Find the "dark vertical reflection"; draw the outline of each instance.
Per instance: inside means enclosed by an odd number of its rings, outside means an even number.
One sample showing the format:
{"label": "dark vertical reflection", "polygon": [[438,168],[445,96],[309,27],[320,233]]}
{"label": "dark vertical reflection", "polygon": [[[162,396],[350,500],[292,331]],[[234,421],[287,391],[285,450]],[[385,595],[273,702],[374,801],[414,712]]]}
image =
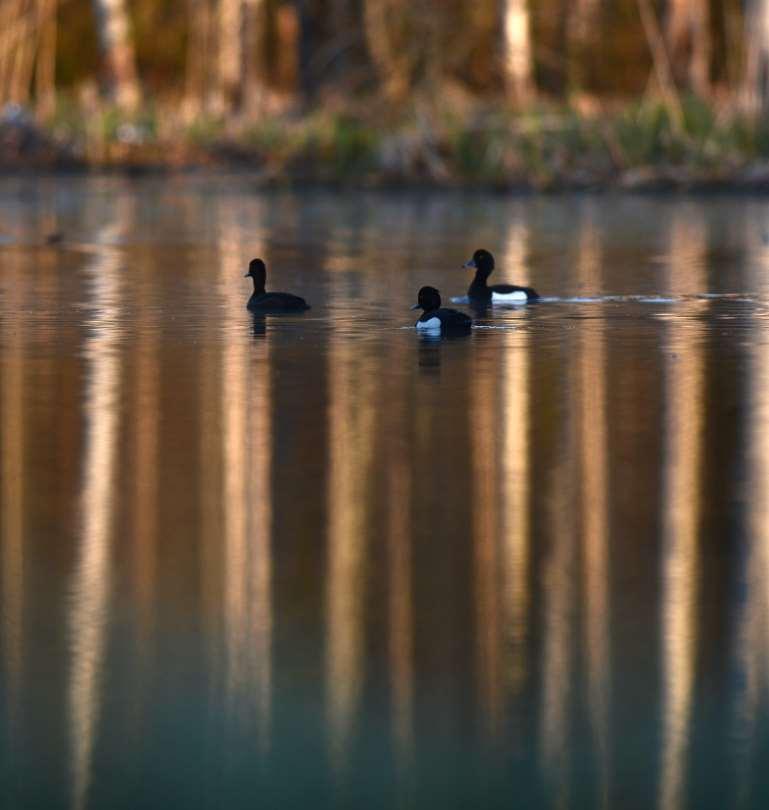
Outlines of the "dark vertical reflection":
{"label": "dark vertical reflection", "polygon": [[[706,304],[695,301],[679,308],[667,327],[665,382],[665,447],[662,489],[662,651],[663,715],[662,764],[659,791],[660,810],[674,810],[681,806],[685,788],[686,764],[689,747],[697,642],[696,611],[700,573],[698,539],[701,508],[701,486],[702,440],[704,421],[704,368],[702,328],[698,319]],[[671,226],[669,259],[671,292],[678,295],[705,288],[705,260],[706,236],[700,210],[693,206],[677,207]]]}
{"label": "dark vertical reflection", "polygon": [[86,386],[84,395],[85,441],[81,495],[82,526],[72,587],[69,621],[71,660],[69,695],[69,707],[72,754],[72,802],[76,810],[86,806],[102,699],[102,680],[107,641],[109,603],[112,586],[111,558],[118,433],[120,426],[120,354],[119,350],[122,284],[119,252],[106,245],[125,228],[126,211],[117,206],[115,221],[101,230],[99,240],[102,244],[96,257],[88,268],[90,280],[90,294],[85,351]]}
{"label": "dark vertical reflection", "polygon": [[256,707],[259,724],[258,737],[261,752],[266,753],[270,746],[271,719],[273,607],[272,596],[272,493],[271,489],[272,471],[272,439],[270,369],[270,346],[268,337],[257,349],[251,368],[251,390],[249,400],[249,412],[255,416],[249,428],[250,454],[250,468],[247,504],[251,521],[249,535],[252,544],[253,598],[252,608],[254,673],[253,688],[256,692]]}
{"label": "dark vertical reflection", "polygon": [[[392,702],[392,731],[395,742],[395,753],[397,769],[402,776],[412,763],[414,743],[413,715],[414,645],[412,582],[412,514],[411,491],[413,485],[406,441],[403,431],[405,412],[403,404],[403,391],[399,391],[400,405],[394,404],[387,426],[389,452],[387,476],[388,525],[387,532],[389,579],[388,587],[389,661]],[[393,355],[394,362],[401,359]]]}
{"label": "dark vertical reflection", "polygon": [[750,381],[751,412],[750,425],[750,513],[748,519],[748,542],[745,554],[743,579],[745,592],[737,629],[736,658],[740,686],[736,708],[735,736],[739,746],[736,759],[736,786],[735,807],[751,807],[753,798],[752,774],[756,759],[762,699],[769,679],[769,619],[769,497],[769,430],[769,358],[766,343],[759,342],[752,350]]}
{"label": "dark vertical reflection", "polygon": [[[608,516],[609,494],[607,433],[606,372],[605,324],[595,327],[593,321],[585,321],[580,331],[578,372],[581,392],[579,421],[582,506],[580,510],[584,575],[584,637],[587,678],[588,707],[596,755],[599,807],[608,807],[610,763],[609,714],[611,680],[609,640],[610,605],[609,601]],[[602,258],[599,239],[592,217],[588,217],[581,226],[577,267],[580,284],[586,290],[602,289]]]}
{"label": "dark vertical reflection", "polygon": [[[571,641],[574,633],[573,616],[575,551],[574,525],[570,511],[570,486],[574,478],[574,471],[569,460],[572,456],[571,443],[572,419],[567,415],[563,440],[567,448],[552,473],[549,522],[550,546],[545,563],[544,572],[545,604],[542,672],[543,680],[540,733],[542,741],[544,762],[549,781],[553,787],[556,807],[569,806],[569,772],[571,753],[568,743],[569,735],[569,708],[573,682]],[[568,380],[564,395],[571,400],[572,381]]]}
{"label": "dark vertical reflection", "polygon": [[[748,471],[746,531],[746,546],[741,559],[740,583],[744,591],[736,622],[735,655],[738,686],[735,705],[734,734],[737,745],[734,753],[735,785],[734,808],[755,806],[754,767],[764,760],[759,738],[763,702],[769,689],[769,343],[766,338],[765,323],[758,320],[753,330],[753,341],[749,351],[748,396],[749,403],[748,432]],[[764,218],[760,217],[757,222],[749,223],[746,241],[756,252],[755,277],[750,281],[757,286],[765,284],[769,259]]]}

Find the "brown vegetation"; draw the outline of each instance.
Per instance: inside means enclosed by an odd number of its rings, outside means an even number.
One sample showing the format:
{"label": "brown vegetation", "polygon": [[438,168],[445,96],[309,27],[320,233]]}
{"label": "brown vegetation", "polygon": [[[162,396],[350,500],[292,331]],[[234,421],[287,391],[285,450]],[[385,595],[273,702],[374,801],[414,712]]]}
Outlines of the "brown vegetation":
{"label": "brown vegetation", "polygon": [[764,138],[769,66],[769,0],[631,0],[608,4],[590,0],[474,0],[110,0],[4,0],[0,16],[0,165],[183,166],[217,163],[247,163],[271,181],[316,180],[554,185],[590,185],[621,181],[655,167],[651,177],[711,183],[755,171],[755,163],[769,157]]}

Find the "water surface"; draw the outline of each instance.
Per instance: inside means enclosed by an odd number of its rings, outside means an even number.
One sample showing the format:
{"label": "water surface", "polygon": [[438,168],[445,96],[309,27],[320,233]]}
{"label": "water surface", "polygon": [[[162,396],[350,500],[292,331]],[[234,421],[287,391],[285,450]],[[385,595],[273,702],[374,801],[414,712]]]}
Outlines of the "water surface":
{"label": "water surface", "polygon": [[[193,177],[184,179],[7,179],[0,181],[0,801],[3,808],[305,807],[764,808],[769,800],[769,303],[769,199],[743,197],[508,197],[492,195],[256,192],[246,178]],[[548,300],[536,306],[490,309],[467,338],[435,341],[417,335],[409,308],[423,283],[460,297],[470,281],[461,264],[481,245],[497,255],[497,280],[534,285]],[[258,254],[268,260],[269,287],[304,295],[313,308],[301,316],[253,318],[245,311],[247,261]]]}

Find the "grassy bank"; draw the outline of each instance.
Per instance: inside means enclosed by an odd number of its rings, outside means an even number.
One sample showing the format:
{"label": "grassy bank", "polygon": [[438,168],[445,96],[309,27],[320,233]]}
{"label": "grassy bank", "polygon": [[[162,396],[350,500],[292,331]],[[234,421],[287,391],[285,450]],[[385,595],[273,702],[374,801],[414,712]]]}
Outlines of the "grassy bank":
{"label": "grassy bank", "polygon": [[421,184],[450,187],[525,188],[546,190],[562,188],[769,187],[769,120],[752,118],[690,98],[674,114],[661,103],[647,102],[579,113],[573,108],[538,105],[517,114],[491,107],[457,105],[461,113],[418,104],[397,113],[365,108],[325,109],[304,115],[284,114],[232,121],[202,116],[189,123],[171,109],[148,108],[129,118],[106,106],[86,112],[72,104],[60,103],[53,121],[41,128],[19,110],[0,119],[0,168],[7,171],[30,169],[162,170],[228,166],[252,169],[265,184],[325,183],[358,186],[391,186]]}

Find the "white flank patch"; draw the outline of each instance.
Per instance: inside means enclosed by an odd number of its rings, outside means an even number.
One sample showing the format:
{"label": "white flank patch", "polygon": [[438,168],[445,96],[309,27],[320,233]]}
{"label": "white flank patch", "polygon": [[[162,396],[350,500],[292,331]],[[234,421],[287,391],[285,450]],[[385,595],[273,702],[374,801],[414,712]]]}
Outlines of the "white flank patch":
{"label": "white flank patch", "polygon": [[492,293],[492,303],[525,303],[528,299],[527,294],[523,291],[516,291],[505,294],[494,291]]}
{"label": "white flank patch", "polygon": [[417,321],[416,328],[420,330],[440,331],[441,327],[441,322],[438,317],[434,317],[426,321]]}

